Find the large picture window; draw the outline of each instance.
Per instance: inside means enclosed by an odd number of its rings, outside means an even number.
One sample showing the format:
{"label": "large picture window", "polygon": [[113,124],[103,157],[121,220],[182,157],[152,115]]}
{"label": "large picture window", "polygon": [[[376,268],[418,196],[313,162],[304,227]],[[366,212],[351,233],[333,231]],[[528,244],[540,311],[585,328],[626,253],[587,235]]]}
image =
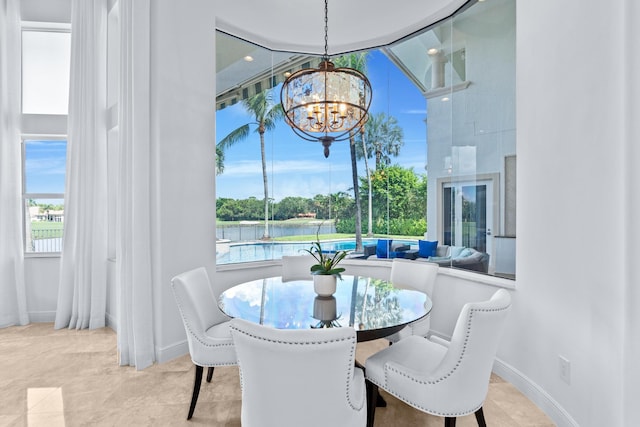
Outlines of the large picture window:
{"label": "large picture window", "polygon": [[66,24],[46,24],[43,28],[40,24],[24,22],[22,33],[22,127],[24,229],[25,253],[59,253],[62,248],[62,237],[64,222],[64,204],[66,157],[66,126],[68,110],[70,59],[70,26]]}
{"label": "large picture window", "polygon": [[515,189],[510,184],[516,157],[515,121],[515,0],[480,2],[443,23],[394,44],[377,49],[331,58],[336,65],[357,68],[370,79],[374,94],[369,119],[361,135],[346,141],[332,143],[330,156],[324,159],[322,145],[296,138],[278,110],[282,80],[300,68],[316,67],[320,57],[271,51],[221,33],[217,37],[217,114],[216,118],[217,166],[217,264],[264,261],[299,253],[318,237],[325,242],[322,248],[351,250],[351,256],[366,258],[380,238],[393,239],[404,254],[396,256],[413,256],[419,252],[420,240],[438,241],[438,256],[428,259],[443,266],[511,278],[515,277],[514,254],[502,254],[504,244],[496,244],[496,239],[515,239],[515,203]]}

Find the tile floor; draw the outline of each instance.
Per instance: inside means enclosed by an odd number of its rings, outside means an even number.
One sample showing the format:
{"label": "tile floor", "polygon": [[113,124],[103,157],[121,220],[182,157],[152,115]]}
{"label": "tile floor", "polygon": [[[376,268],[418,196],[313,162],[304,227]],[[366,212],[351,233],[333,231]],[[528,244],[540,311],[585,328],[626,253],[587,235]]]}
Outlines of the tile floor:
{"label": "tile floor", "polygon": [[[186,421],[193,379],[193,366],[188,355],[141,371],[128,367],[118,367],[116,352],[116,335],[111,329],[89,330],[54,330],[51,323],[38,323],[25,326],[0,329],[0,426],[54,427],[59,426],[195,426],[203,425],[225,427],[240,426],[241,395],[237,367],[216,368],[212,383],[203,383],[194,416],[191,421]],[[550,419],[511,385],[494,375],[484,407],[485,417],[489,427],[549,427],[554,425]],[[376,427],[416,426],[427,427],[444,425],[443,419],[422,413],[382,392],[388,403],[387,408],[377,408],[375,423]],[[387,343],[381,341],[359,346],[357,359],[362,362],[366,356]],[[458,418],[459,427],[476,427],[475,417],[471,416]]]}

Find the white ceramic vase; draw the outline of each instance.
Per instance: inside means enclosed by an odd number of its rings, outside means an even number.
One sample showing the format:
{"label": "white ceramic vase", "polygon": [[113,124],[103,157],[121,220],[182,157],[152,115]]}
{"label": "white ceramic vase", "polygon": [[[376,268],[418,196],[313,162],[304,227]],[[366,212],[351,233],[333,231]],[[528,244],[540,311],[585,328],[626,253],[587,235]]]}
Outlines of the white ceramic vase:
{"label": "white ceramic vase", "polygon": [[330,322],[337,319],[337,312],[336,301],[335,297],[331,296],[328,297],[324,296],[317,296],[314,300],[313,318],[326,322]]}
{"label": "white ceramic vase", "polygon": [[322,296],[331,296],[335,293],[336,289],[337,281],[337,277],[333,275],[319,275],[315,274],[317,275],[313,275],[314,289],[317,295]]}

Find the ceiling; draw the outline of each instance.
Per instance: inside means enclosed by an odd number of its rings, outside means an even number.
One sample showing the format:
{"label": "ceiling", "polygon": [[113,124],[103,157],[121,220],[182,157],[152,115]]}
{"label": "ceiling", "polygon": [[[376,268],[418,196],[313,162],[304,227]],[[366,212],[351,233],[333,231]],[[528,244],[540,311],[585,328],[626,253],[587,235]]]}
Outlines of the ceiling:
{"label": "ceiling", "polygon": [[[219,31],[216,39],[217,97],[217,109],[241,99],[243,87],[255,92],[253,85],[260,81],[264,89],[271,75],[282,79],[282,71],[294,71],[310,60],[309,55],[320,55],[324,53],[324,2],[320,0],[304,0],[305,8],[291,6],[304,3],[287,0],[268,0],[257,2],[253,0],[237,0],[222,3],[217,10],[216,27]],[[328,6],[329,11],[328,52],[330,56],[387,45],[430,26],[473,4],[477,0],[401,0],[402,7],[389,7],[390,2],[381,0],[330,0]],[[243,60],[246,55],[253,57],[253,63]],[[266,70],[264,64],[271,64]]]}
{"label": "ceiling", "polygon": [[[293,71],[308,66],[317,66],[317,59],[309,56],[324,54],[324,0],[261,0],[236,0],[232,2],[217,2],[215,9],[216,17],[216,28],[226,34],[218,33],[216,45],[217,91],[218,103],[230,101],[239,94],[241,88],[267,81],[275,72],[281,79],[283,71]],[[480,0],[402,0],[392,3],[387,0],[328,0],[328,52],[330,56],[388,45],[439,22],[460,10]],[[51,22],[70,22],[71,0],[20,0],[22,19],[26,21]],[[247,63],[244,59],[245,55],[253,57],[255,62]],[[271,65],[265,70],[264,63]]]}
{"label": "ceiling", "polygon": [[[386,0],[330,0],[328,6],[328,54],[334,55],[386,45],[398,40],[448,17],[464,6],[474,3],[477,0],[402,0],[393,3]],[[229,34],[252,42],[272,50],[312,54],[324,54],[324,2],[320,0],[308,0],[292,2],[291,0],[235,0],[231,2],[220,2],[217,10],[216,28]]]}

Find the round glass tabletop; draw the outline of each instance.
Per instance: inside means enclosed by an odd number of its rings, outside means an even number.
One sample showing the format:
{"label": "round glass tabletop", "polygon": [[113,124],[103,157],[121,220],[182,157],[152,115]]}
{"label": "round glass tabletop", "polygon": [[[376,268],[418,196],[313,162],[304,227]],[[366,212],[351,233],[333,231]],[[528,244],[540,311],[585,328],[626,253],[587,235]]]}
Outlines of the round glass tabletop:
{"label": "round glass tabletop", "polygon": [[320,297],[315,293],[312,279],[284,281],[279,276],[256,280],[240,284],[228,289],[220,295],[218,303],[223,312],[232,317],[236,317],[279,329],[299,329],[325,327],[354,327],[358,333],[358,341],[365,341],[384,337],[392,334],[403,328],[407,324],[425,316],[430,312],[432,304],[427,295],[416,290],[396,288],[391,282],[367,277],[342,275],[342,280],[338,279],[336,293],[329,297]]}

